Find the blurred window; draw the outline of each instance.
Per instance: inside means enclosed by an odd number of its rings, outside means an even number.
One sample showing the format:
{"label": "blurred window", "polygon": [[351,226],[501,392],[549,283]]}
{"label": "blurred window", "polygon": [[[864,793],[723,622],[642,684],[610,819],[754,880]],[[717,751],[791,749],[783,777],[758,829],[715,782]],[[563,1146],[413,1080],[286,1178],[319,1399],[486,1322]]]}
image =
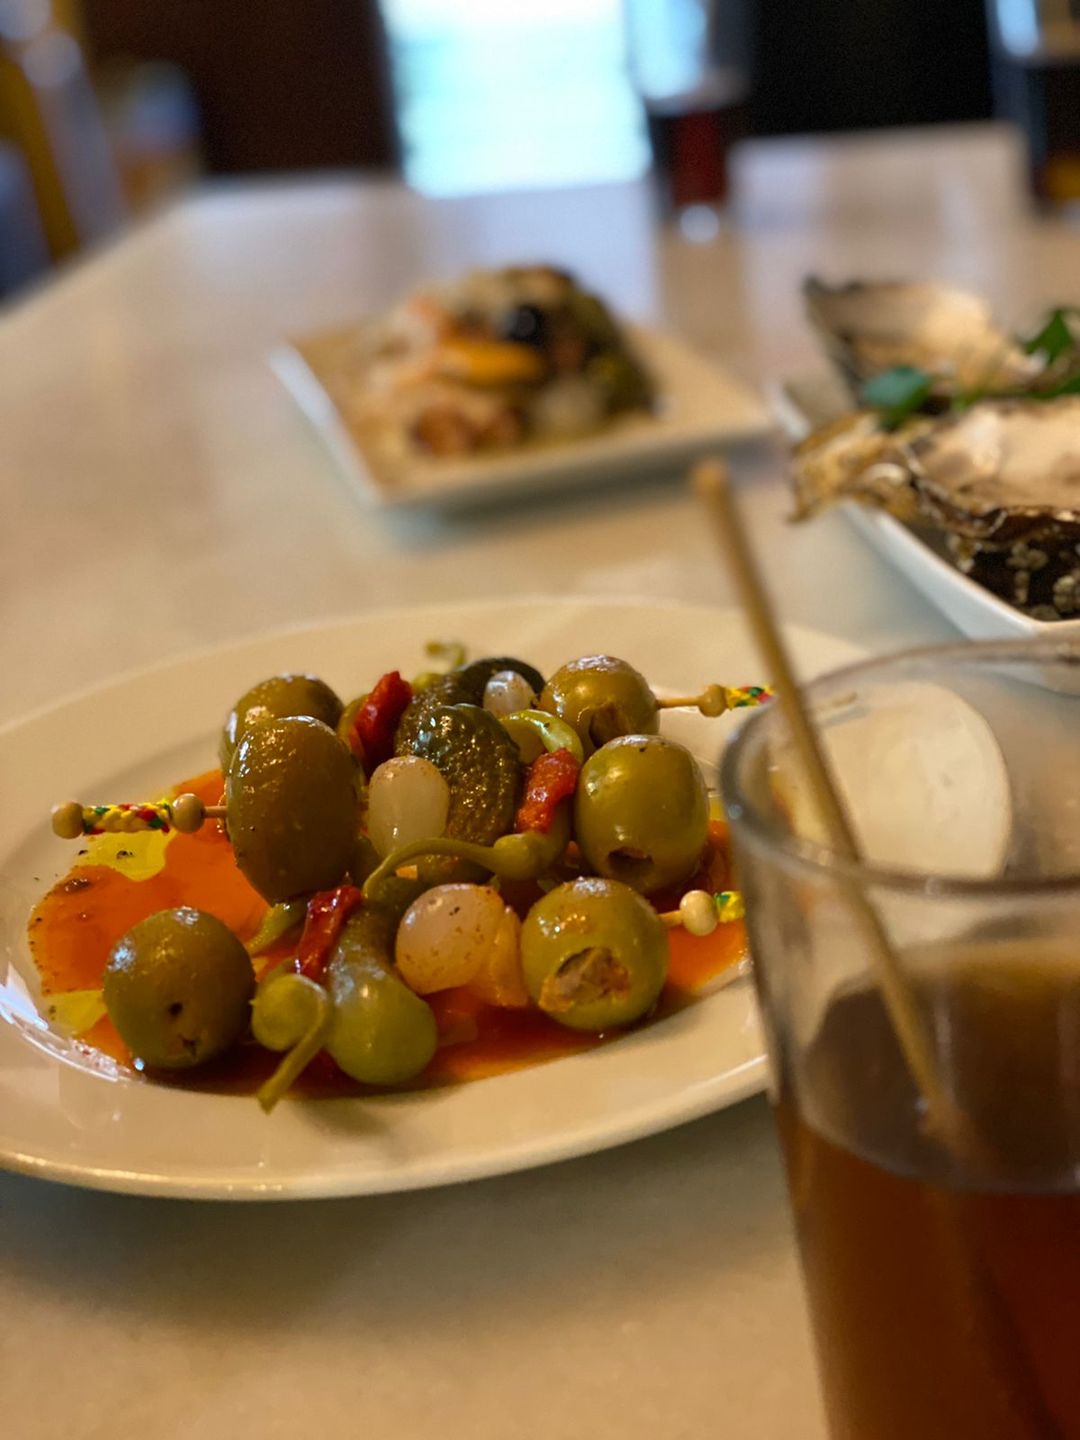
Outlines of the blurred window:
{"label": "blurred window", "polygon": [[627,75],[621,0],[383,0],[395,75],[407,181],[420,190],[435,195],[623,180],[643,174],[648,157],[640,110]]}
{"label": "blurred window", "polygon": [[1019,55],[1029,54],[1036,49],[1039,37],[1039,15],[1036,0],[998,0],[990,6],[991,14],[996,20],[1002,42],[1010,52]]}

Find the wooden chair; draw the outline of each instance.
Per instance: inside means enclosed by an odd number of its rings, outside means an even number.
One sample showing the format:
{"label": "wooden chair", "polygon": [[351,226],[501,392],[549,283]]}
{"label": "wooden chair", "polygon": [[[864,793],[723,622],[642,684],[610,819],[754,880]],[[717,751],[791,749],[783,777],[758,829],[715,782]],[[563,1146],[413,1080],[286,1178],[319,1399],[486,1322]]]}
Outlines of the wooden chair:
{"label": "wooden chair", "polygon": [[200,110],[203,152],[208,171],[214,174],[352,167],[393,171],[399,167],[400,156],[385,32],[377,0],[81,0],[88,55],[95,66],[116,59],[172,63],[186,75]]}
{"label": "wooden chair", "polygon": [[[27,0],[0,0],[0,137],[14,143],[25,157],[49,247],[55,258],[68,253],[118,227],[126,214],[118,175],[80,46],[73,33],[61,23],[56,6]],[[64,12],[71,25],[74,13],[68,4]]]}

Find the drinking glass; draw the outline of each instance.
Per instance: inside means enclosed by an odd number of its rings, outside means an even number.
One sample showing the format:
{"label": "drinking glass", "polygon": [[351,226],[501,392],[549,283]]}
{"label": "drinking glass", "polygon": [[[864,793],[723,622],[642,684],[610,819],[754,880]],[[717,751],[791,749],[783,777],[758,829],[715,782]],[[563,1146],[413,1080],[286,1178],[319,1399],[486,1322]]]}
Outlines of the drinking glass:
{"label": "drinking glass", "polygon": [[1074,205],[1080,201],[1080,7],[1075,0],[987,0],[996,111],[1020,126],[1026,141],[1030,187],[1035,198],[1049,206]]}
{"label": "drinking glass", "polygon": [[[814,682],[804,692],[859,839],[860,862],[844,859],[823,843],[778,707],[751,717],[724,756],[722,782],[745,904],[770,1061],[771,1084],[832,1436],[842,1440],[1051,1440],[1080,1434],[1080,647],[1041,641],[960,645],[861,664]],[[899,1040],[907,1016],[933,1064],[916,1083],[910,1045]],[[874,927],[884,932],[901,977],[900,990],[886,984]]]}
{"label": "drinking glass", "polygon": [[731,146],[745,131],[749,81],[746,0],[624,0],[630,74],[644,109],[659,203],[663,217],[683,221],[689,232],[711,228],[702,225],[711,211],[714,218],[728,198],[728,159]]}

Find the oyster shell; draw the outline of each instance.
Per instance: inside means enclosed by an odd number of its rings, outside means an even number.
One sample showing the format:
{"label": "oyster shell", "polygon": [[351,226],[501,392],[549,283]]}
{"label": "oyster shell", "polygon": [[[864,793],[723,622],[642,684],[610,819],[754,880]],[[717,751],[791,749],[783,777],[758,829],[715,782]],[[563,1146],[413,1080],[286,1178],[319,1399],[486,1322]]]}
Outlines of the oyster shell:
{"label": "oyster shell", "polygon": [[842,416],[816,429],[793,449],[792,472],[796,497],[795,519],[807,519],[826,506],[844,499],[855,499],[887,510],[908,523],[919,519],[919,510],[909,470],[899,446],[934,424],[929,418],[911,419],[902,429],[890,432],[883,429],[878,415],[871,411],[856,411]]}
{"label": "oyster shell", "polygon": [[834,363],[856,391],[862,383],[895,366],[914,366],[936,377],[932,395],[940,401],[971,390],[995,392],[1032,388],[1044,368],[1040,359],[1026,354],[993,320],[988,304],[980,297],[963,290],[931,282],[851,282],[835,287],[809,276],[802,284],[807,315],[819,332]]}
{"label": "oyster shell", "polygon": [[812,433],[794,452],[794,472],[800,517],[836,499],[852,498],[886,508],[903,519],[934,533],[958,567],[1004,598],[1044,619],[1080,613],[1080,395],[1046,400],[985,400],[943,418],[917,417],[893,432],[882,431],[870,412],[855,412]]}

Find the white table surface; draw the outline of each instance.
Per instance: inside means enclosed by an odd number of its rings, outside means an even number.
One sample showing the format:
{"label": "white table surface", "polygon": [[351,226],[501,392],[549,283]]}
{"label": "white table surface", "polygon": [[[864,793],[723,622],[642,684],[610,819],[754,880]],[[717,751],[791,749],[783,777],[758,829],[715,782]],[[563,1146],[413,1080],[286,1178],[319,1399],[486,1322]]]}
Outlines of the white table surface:
{"label": "white table surface", "polygon": [[[636,318],[672,327],[754,382],[816,361],[796,295],[802,275],[939,275],[986,290],[1010,321],[1076,293],[1080,236],[1026,216],[1017,149],[1008,131],[980,128],[748,146],[740,159],[738,224],[705,246],[656,231],[643,186],[430,202],[393,187],[342,180],[206,191],[17,305],[0,323],[0,723],[98,678],[203,644],[384,603],[552,590],[654,595],[723,604],[732,597],[698,515],[676,479],[448,520],[382,518],[358,507],[264,361],[278,337],[372,311],[421,278],[473,265],[543,257],[573,267]],[[0,1176],[0,1428],[14,1440],[197,1440],[420,1437],[817,1440],[824,1434],[777,1159],[764,1103],[758,1100],[644,1143],[529,1174],[404,1197],[260,1207],[163,1202],[93,1194]],[[739,458],[736,478],[784,615],[880,650],[951,637],[950,627],[832,516],[804,529],[788,527],[780,447],[768,443]]]}

